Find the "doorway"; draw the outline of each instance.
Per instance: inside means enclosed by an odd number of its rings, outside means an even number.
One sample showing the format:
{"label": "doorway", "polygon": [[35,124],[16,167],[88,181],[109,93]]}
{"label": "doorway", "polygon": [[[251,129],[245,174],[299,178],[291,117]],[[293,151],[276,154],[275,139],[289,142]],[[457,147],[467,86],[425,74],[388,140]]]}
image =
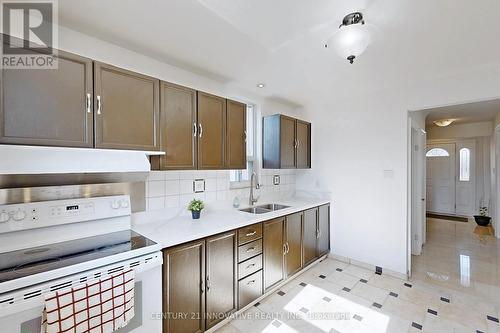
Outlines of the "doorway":
{"label": "doorway", "polygon": [[475,181],[476,177],[475,166],[475,159],[476,144],[474,140],[461,140],[459,141],[437,142],[429,141],[427,145],[426,159],[427,165],[427,177],[426,181],[427,203],[427,212],[440,214],[466,216],[471,216],[475,214],[476,193]]}

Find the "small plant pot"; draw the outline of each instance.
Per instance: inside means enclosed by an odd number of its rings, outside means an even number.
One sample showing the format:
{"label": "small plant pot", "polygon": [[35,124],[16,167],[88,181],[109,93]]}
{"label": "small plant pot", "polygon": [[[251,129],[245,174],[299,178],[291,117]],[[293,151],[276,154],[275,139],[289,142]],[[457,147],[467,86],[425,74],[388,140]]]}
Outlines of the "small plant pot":
{"label": "small plant pot", "polygon": [[491,217],[478,215],[474,215],[474,218],[476,222],[479,226],[487,226],[489,225],[491,221]]}
{"label": "small plant pot", "polygon": [[201,214],[201,211],[191,211],[192,215],[192,218],[195,219],[199,219]]}

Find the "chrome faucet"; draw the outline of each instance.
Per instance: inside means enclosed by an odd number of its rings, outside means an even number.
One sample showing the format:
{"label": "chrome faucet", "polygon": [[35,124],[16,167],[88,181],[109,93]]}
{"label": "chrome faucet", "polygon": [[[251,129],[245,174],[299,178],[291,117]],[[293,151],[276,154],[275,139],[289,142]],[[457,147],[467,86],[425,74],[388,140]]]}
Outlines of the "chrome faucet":
{"label": "chrome faucet", "polygon": [[[254,180],[256,177],[256,172],[252,172],[251,178],[250,181],[250,190],[249,201],[249,205],[252,206],[258,201],[259,197],[254,198]],[[256,189],[258,189],[260,184],[256,183],[255,186]]]}

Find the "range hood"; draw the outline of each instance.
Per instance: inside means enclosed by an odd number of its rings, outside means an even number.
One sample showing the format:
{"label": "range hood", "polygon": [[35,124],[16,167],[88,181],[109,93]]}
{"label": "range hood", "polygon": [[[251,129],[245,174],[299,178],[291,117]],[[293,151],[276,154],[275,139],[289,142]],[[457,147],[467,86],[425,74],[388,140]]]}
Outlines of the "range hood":
{"label": "range hood", "polygon": [[149,155],[162,155],[164,152],[155,152],[105,149],[46,147],[10,145],[0,145],[0,188],[28,187],[62,185],[91,184],[144,181],[150,170]]}

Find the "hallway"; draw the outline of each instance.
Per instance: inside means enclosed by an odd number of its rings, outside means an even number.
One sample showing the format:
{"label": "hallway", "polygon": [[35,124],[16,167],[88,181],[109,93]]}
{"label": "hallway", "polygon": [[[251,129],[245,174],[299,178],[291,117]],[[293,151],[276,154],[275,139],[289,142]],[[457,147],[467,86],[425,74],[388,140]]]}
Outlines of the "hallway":
{"label": "hallway", "polygon": [[498,312],[500,305],[500,241],[487,233],[492,233],[492,229],[478,227],[474,221],[461,222],[427,218],[427,242],[423,248],[422,256],[412,256],[412,281],[429,287],[446,299],[455,307],[455,314],[450,318],[454,321],[466,324],[472,321],[490,325],[490,331],[496,332],[500,329],[496,325],[492,331],[491,321],[486,318]]}

